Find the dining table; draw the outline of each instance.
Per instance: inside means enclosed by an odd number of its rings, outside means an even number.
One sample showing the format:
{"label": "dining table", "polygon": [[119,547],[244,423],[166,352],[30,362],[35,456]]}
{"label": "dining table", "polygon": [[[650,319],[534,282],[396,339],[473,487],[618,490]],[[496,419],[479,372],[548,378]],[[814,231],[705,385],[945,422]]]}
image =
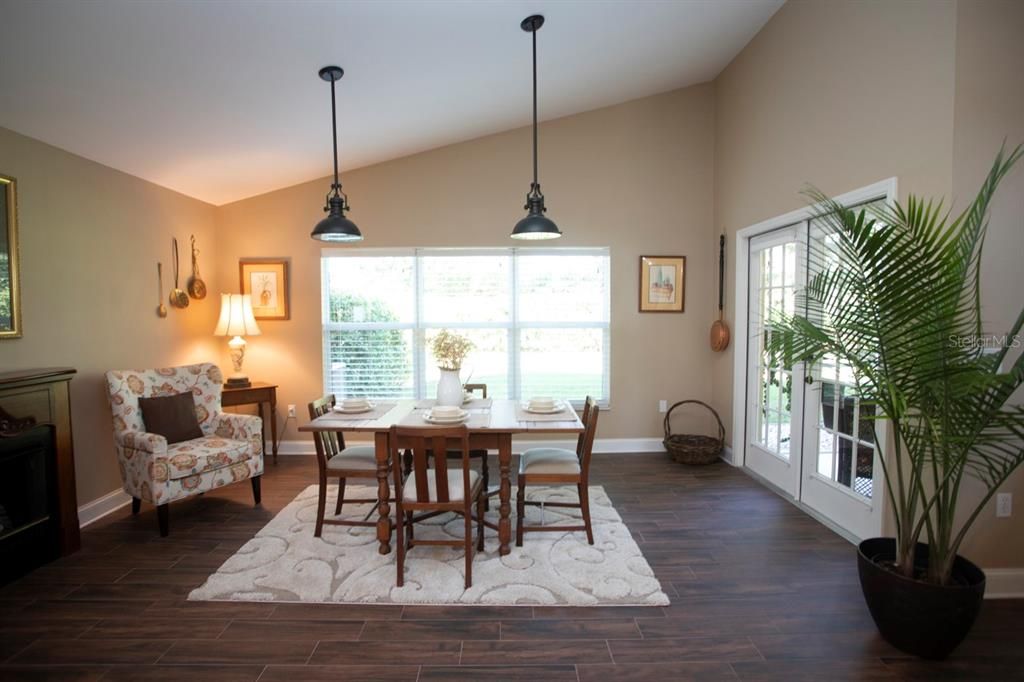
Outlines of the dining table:
{"label": "dining table", "polygon": [[[514,435],[554,434],[568,436],[579,435],[585,428],[569,401],[564,401],[564,412],[557,414],[530,414],[521,401],[508,399],[490,399],[481,407],[467,406],[468,418],[465,422],[468,432],[470,449],[497,451],[500,477],[498,489],[499,501],[498,533],[500,555],[507,555],[511,550],[511,480],[512,440]],[[391,550],[392,525],[391,520],[390,454],[393,447],[399,450],[409,447],[407,443],[390,443],[390,430],[394,425],[432,427],[423,417],[430,409],[423,400],[392,400],[393,407],[382,413],[380,409],[370,413],[372,418],[358,419],[357,415],[329,412],[300,427],[298,431],[307,433],[330,432],[373,434],[379,502],[376,528],[380,554],[388,554]]]}

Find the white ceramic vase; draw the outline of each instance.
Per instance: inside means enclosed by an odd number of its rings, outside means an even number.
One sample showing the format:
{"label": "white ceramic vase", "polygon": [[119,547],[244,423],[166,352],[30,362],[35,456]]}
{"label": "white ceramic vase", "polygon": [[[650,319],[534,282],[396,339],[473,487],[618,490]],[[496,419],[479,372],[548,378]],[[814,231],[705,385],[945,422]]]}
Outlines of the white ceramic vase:
{"label": "white ceramic vase", "polygon": [[436,404],[440,406],[462,406],[464,392],[459,373],[459,370],[452,370],[440,368],[440,378],[438,384]]}

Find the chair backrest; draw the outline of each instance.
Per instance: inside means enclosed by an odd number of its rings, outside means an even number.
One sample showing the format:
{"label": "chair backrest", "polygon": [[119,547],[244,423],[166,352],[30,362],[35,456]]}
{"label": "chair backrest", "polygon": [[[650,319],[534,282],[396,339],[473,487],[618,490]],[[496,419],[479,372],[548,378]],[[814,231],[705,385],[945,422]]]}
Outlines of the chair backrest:
{"label": "chair backrest", "polygon": [[[312,433],[319,464],[324,467],[329,459],[346,449],[343,433],[331,431]],[[311,420],[330,412],[336,403],[335,394],[327,394],[313,401],[308,404],[309,416]]]}
{"label": "chair backrest", "polygon": [[578,450],[577,454],[579,458],[582,473],[584,477],[588,476],[589,468],[600,410],[596,402],[588,396],[584,411],[584,432],[580,435]]}
{"label": "chair backrest", "polygon": [[[398,445],[401,440],[412,453],[412,467],[409,475],[415,482],[415,502],[449,504],[452,500],[448,477],[448,453],[461,453],[462,481],[462,503],[470,504],[470,453],[467,427],[462,426],[443,428],[393,426],[390,433],[391,455],[396,491],[402,491],[402,459]],[[434,499],[430,497],[427,472],[430,468],[434,468],[436,495]],[[429,466],[433,459],[433,467]]]}
{"label": "chair backrest", "polygon": [[464,390],[467,392],[472,393],[476,391],[480,391],[482,395],[482,398],[486,399],[488,396],[487,389],[487,385],[483,383],[468,383],[464,385]]}
{"label": "chair backrest", "polygon": [[166,396],[187,392],[192,392],[198,422],[204,434],[209,436],[213,433],[215,418],[221,411],[221,397],[223,386],[223,376],[220,369],[211,362],[191,365],[166,368],[138,370],[118,370],[108,371],[105,376],[115,433],[140,432],[145,429],[138,401],[142,397]]}

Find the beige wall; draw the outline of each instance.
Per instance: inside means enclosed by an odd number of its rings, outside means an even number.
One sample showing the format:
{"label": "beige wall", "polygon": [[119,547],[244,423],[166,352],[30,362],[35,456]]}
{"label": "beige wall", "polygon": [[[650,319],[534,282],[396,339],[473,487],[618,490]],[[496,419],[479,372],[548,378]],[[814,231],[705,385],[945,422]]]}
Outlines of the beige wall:
{"label": "beige wall", "polygon": [[102,373],[114,368],[162,366],[209,357],[216,312],[209,299],[183,311],[172,310],[163,321],[156,316],[157,294],[156,261],[165,262],[165,289],[170,287],[170,239],[175,235],[183,247],[183,268],[188,268],[188,238],[193,232],[199,241],[207,267],[214,265],[214,207],[20,135],[0,127],[0,173],[17,178],[21,267],[23,338],[0,341],[0,371],[47,366],[71,366],[79,370],[71,385],[78,500],[81,505],[120,488]]}
{"label": "beige wall", "polygon": [[[1024,88],[1021,81],[1024,70],[1024,4],[1018,0],[959,0],[957,15],[956,54],[956,87],[952,176],[954,205],[961,211],[976,193],[1004,140],[1011,146],[1024,142]],[[1006,334],[1021,310],[1024,287],[1020,255],[1024,253],[1024,162],[1004,180],[992,206],[990,225],[983,258],[982,283],[984,325],[988,333]],[[995,519],[994,500],[990,501],[963,547],[964,554],[989,567],[1024,567],[1024,471],[1018,470],[1000,491],[1014,493],[1015,513],[1010,519]],[[980,485],[970,482],[965,500],[979,500]]]}
{"label": "beige wall", "polygon": [[[714,264],[706,252],[712,217],[714,113],[712,87],[702,85],[545,123],[541,127],[541,180],[551,214],[565,234],[556,246],[611,246],[612,311],[611,350],[611,410],[602,417],[602,438],[661,436],[657,399],[710,398],[707,333],[712,319]],[[519,218],[530,179],[530,130],[519,129],[356,170],[341,178],[353,207],[350,216],[365,233],[364,247],[429,246],[514,246],[507,234]],[[249,342],[246,359],[247,374],[256,379],[280,383],[279,404],[298,404],[300,422],[305,422],[305,404],[322,392],[319,244],[308,235],[322,215],[323,198],[330,182],[326,178],[231,204],[218,210],[218,267],[222,291],[237,291],[239,257],[288,256],[292,262],[291,321],[260,323],[263,334]],[[641,314],[637,312],[638,257],[643,254],[688,255],[685,314]],[[291,425],[284,438],[304,438]]]}
{"label": "beige wall", "polygon": [[[809,182],[829,194],[840,194],[896,175],[900,191],[948,197],[951,181],[956,5],[952,2],[850,2],[843,0],[789,0],[716,80],[716,155],[715,230],[727,233],[732,248],[735,231],[806,205],[800,192]],[[713,358],[714,405],[731,425],[733,356],[732,347]],[[733,324],[736,312],[729,309],[726,316]],[[735,293],[728,291],[727,306]]]}
{"label": "beige wall", "polygon": [[[1019,85],[1024,56],[1020,35],[1024,5],[1012,1],[854,2],[789,0],[716,80],[716,227],[727,234],[805,205],[798,191],[810,182],[830,194],[843,193],[895,175],[901,199],[908,194],[952,198],[960,208],[975,192],[1004,137],[1013,142],[1024,141],[1024,92]],[[1018,169],[1004,188],[993,214],[983,282],[987,328],[1003,333],[1019,310],[1022,285],[1018,255],[1024,248],[1024,169]],[[997,521],[990,502],[963,548],[964,553],[987,568],[1024,566],[1023,516]],[[729,351],[713,359],[714,404],[725,415],[732,415],[733,356]],[[1004,488],[1024,496],[1024,475],[1019,471]],[[979,499],[977,485],[968,482],[961,505]]]}

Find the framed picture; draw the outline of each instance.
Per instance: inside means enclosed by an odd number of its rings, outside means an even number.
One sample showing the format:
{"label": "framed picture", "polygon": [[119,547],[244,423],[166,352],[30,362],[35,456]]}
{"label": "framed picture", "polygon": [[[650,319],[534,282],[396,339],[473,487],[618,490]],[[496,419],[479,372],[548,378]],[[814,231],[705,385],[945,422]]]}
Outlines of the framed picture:
{"label": "framed picture", "polygon": [[683,312],[685,295],[685,256],[640,256],[639,312]]}
{"label": "framed picture", "polygon": [[13,339],[21,337],[21,320],[19,282],[19,261],[16,202],[16,182],[14,178],[0,175],[0,339]]}
{"label": "framed picture", "polygon": [[241,294],[251,294],[254,317],[258,320],[290,320],[288,289],[288,261],[284,259],[245,259],[239,261],[240,287]]}

